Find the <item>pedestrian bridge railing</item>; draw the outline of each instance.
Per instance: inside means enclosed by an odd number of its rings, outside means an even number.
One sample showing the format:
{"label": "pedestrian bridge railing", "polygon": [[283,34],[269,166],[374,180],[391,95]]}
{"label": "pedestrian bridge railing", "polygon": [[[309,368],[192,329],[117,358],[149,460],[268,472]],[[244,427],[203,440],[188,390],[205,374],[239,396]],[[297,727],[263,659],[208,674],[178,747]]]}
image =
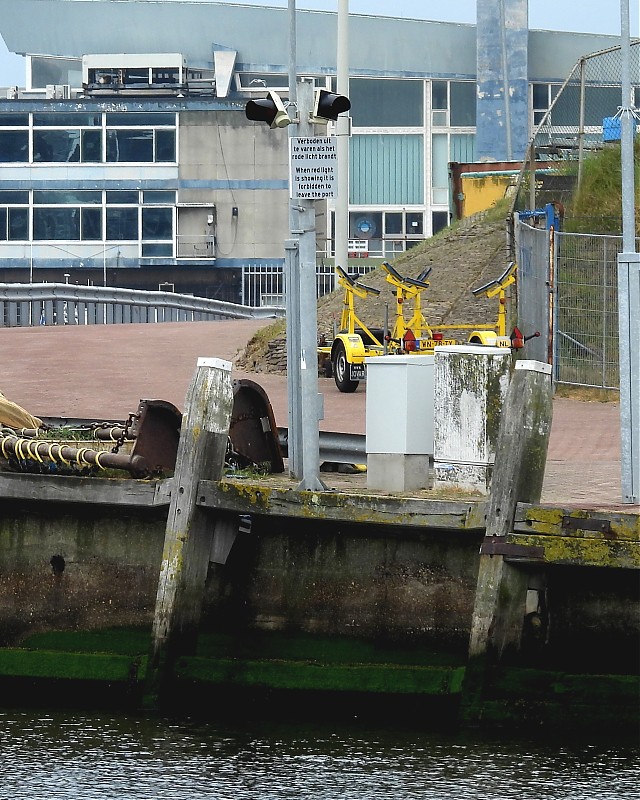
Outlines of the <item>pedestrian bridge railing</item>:
{"label": "pedestrian bridge railing", "polygon": [[50,283],[32,284],[0,284],[0,327],[11,327],[47,325],[79,325],[206,321],[230,318],[242,319],[253,318],[261,319],[284,317],[285,309],[278,306],[245,306],[218,300],[168,292],[135,290],[131,289]]}

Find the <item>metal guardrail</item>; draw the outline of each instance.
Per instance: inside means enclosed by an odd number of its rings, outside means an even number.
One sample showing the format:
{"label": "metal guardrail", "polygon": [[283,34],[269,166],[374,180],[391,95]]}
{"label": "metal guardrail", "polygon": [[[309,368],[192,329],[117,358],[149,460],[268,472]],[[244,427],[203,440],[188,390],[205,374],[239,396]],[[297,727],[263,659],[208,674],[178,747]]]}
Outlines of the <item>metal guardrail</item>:
{"label": "metal guardrail", "polygon": [[[319,438],[320,462],[327,462],[347,464],[366,464],[367,460],[366,447],[366,437],[362,434],[356,434],[320,431]],[[279,443],[284,455],[288,454],[288,429],[278,427],[278,433]]]}
{"label": "metal guardrail", "polygon": [[[367,460],[366,447],[366,436],[362,434],[356,434],[337,432],[319,431],[320,461],[347,464],[366,464]],[[95,424],[104,423],[104,420],[62,417],[42,417],[43,422],[52,427],[78,427],[85,426],[90,427]],[[288,427],[277,427],[278,439],[284,457],[288,455]],[[109,422],[115,425],[123,422],[111,420]]]}
{"label": "metal guardrail", "polygon": [[225,301],[167,292],[137,290],[112,287],[85,286],[74,284],[43,283],[35,284],[6,284],[0,284],[0,327],[17,327],[21,326],[150,323],[176,321],[202,321],[229,318],[266,318],[284,317],[285,309],[278,306],[253,307],[230,303]]}

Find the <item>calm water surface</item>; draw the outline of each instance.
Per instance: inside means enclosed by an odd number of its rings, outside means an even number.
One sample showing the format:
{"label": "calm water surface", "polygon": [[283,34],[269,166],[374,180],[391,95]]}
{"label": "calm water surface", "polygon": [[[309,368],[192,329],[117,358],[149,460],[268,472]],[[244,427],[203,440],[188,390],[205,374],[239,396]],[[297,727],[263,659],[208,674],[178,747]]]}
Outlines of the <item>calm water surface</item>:
{"label": "calm water surface", "polygon": [[180,800],[206,798],[221,800],[280,800],[300,798],[319,800],[412,800],[466,800],[470,798],[488,800],[633,800],[640,797],[640,750],[636,742],[578,741],[567,735],[559,741],[514,739],[506,734],[496,737],[371,728],[358,725],[313,725],[266,723],[207,723],[149,717],[30,711],[0,711],[1,800],[133,800],[139,798]]}

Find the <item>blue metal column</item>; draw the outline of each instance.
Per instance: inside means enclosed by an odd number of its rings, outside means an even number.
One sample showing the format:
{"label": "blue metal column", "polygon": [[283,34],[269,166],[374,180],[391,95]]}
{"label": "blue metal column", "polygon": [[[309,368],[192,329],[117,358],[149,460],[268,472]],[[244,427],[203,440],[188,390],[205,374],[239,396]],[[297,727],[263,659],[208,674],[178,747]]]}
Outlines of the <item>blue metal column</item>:
{"label": "blue metal column", "polygon": [[501,161],[521,160],[525,157],[529,136],[528,113],[528,0],[477,0],[477,121],[476,150],[477,158]]}

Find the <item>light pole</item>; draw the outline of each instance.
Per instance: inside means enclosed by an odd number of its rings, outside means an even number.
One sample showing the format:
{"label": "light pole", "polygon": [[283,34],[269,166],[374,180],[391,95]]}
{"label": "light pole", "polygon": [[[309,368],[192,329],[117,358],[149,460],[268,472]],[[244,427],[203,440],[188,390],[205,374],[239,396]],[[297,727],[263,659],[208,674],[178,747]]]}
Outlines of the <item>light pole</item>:
{"label": "light pole", "polygon": [[640,496],[640,348],[638,344],[640,332],[640,255],[636,252],[635,237],[634,158],[634,131],[637,116],[631,100],[630,62],[631,58],[629,10],[629,0],[621,0],[621,82],[622,86],[621,117],[621,143],[623,250],[618,257],[618,308],[619,330],[620,402],[622,500],[626,503],[638,503]]}
{"label": "light pole", "polygon": [[[337,181],[338,195],[335,207],[335,264],[347,269],[348,261],[349,207],[349,147],[350,125],[351,121],[348,112],[338,115],[336,122],[337,165],[338,169]],[[349,13],[349,5],[348,0],[338,0],[337,90],[340,95],[349,96],[348,23]]]}
{"label": "light pole", "polygon": [[[302,428],[300,375],[297,366],[300,350],[300,306],[297,263],[299,255],[299,242],[293,236],[285,245],[286,332],[287,358],[288,428],[288,464],[290,475],[299,478],[303,473],[302,448]],[[297,106],[297,64],[296,41],[296,0],[288,0],[289,46],[288,82],[289,86],[289,115]],[[300,229],[299,216],[299,206],[289,199],[289,228],[290,232]],[[294,136],[294,125],[288,125],[289,140]]]}

